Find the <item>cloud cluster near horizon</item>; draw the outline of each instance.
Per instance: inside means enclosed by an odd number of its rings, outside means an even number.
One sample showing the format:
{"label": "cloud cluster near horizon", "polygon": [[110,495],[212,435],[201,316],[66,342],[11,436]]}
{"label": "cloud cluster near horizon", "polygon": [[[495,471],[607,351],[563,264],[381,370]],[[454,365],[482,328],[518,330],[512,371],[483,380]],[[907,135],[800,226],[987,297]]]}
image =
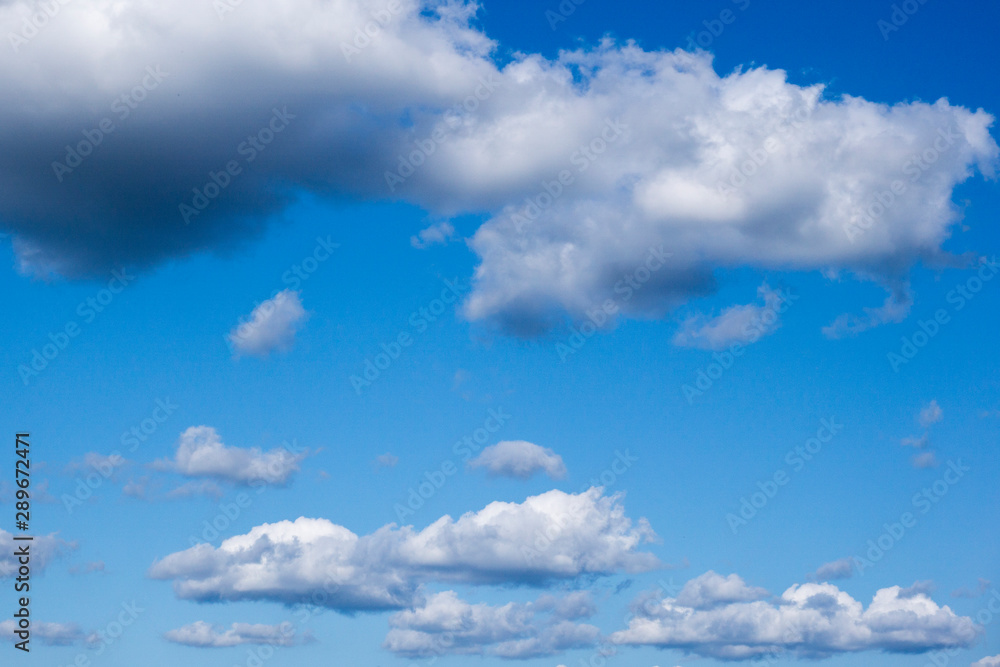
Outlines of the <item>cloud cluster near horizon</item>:
{"label": "cloud cluster near horizon", "polygon": [[725,578],[711,571],[687,584],[676,598],[637,600],[628,629],[612,634],[611,639],[615,644],[679,649],[692,654],[726,660],[745,660],[788,653],[807,658],[822,658],[837,654],[877,650],[898,653],[916,653],[945,648],[968,647],[978,638],[980,629],[971,618],[956,616],[948,606],[939,607],[919,585],[907,590],[896,586],[878,590],[867,609],[849,595],[831,584],[817,583],[794,585],[772,601],[767,590],[749,587],[736,575]]}
{"label": "cloud cluster near horizon", "polygon": [[201,601],[267,600],[289,604],[314,600],[314,594],[323,594],[324,606],[344,612],[414,608],[421,600],[421,585],[430,582],[487,585],[542,585],[555,581],[570,581],[581,577],[653,570],[661,564],[654,556],[638,549],[655,536],[643,518],[634,523],[626,515],[620,496],[605,496],[599,487],[574,495],[554,490],[519,503],[493,502],[480,511],[467,513],[456,520],[446,515],[419,532],[410,526],[388,525],[364,537],[327,520],[304,518],[257,526],[247,534],[228,538],[217,548],[205,543],[167,556],[153,565],[149,573],[154,579],[173,580],[175,592],[179,598]]}

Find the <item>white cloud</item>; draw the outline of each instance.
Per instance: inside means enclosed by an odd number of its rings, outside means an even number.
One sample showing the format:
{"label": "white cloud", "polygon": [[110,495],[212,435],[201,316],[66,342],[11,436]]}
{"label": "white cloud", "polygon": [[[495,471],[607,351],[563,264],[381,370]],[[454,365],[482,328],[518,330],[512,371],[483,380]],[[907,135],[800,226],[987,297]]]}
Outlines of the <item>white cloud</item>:
{"label": "white cloud", "polygon": [[418,235],[412,236],[410,242],[413,247],[419,249],[423,249],[436,244],[446,245],[452,237],[455,231],[453,226],[447,222],[440,222],[420,231]]}
{"label": "white cloud", "polygon": [[591,616],[596,611],[587,593],[576,593],[562,599],[546,596],[533,603],[522,604],[511,603],[501,606],[467,603],[451,590],[431,596],[422,607],[397,613],[389,619],[391,628],[383,645],[388,650],[412,659],[448,655],[489,655],[509,659],[525,659],[553,655],[569,649],[593,647],[600,635],[598,628],[587,624],[575,624],[572,620]]}
{"label": "white cloud", "polygon": [[926,428],[943,420],[943,411],[938,403],[936,399],[930,401],[927,405],[922,408],[919,414],[918,419],[920,425]]}
{"label": "white cloud", "polygon": [[[31,561],[32,573],[39,573],[55,559],[67,551],[75,549],[77,545],[60,539],[54,533],[47,536],[36,536],[30,544]],[[25,544],[14,540],[13,534],[0,529],[0,579],[15,577],[18,571],[19,563],[15,551]]]}
{"label": "white cloud", "polygon": [[87,574],[95,572],[104,572],[106,568],[106,565],[104,561],[93,561],[80,565],[74,565],[69,568],[69,572],[72,574]]}
{"label": "white cloud", "polygon": [[820,566],[812,577],[819,582],[851,578],[854,571],[854,561],[849,557],[826,563]]}
{"label": "white cloud", "polygon": [[151,480],[149,476],[143,476],[137,479],[130,478],[123,487],[122,494],[125,496],[143,500],[147,499]]}
{"label": "white cloud", "polygon": [[[282,448],[265,452],[258,448],[245,449],[225,445],[214,428],[207,426],[193,426],[184,431],[179,438],[174,460],[161,461],[156,465],[160,468],[173,471],[189,477],[208,477],[243,484],[257,481],[280,485],[286,484],[293,473],[299,470],[299,464],[308,453],[294,454]],[[184,492],[191,492],[197,490],[192,488]],[[196,489],[203,492],[207,489]],[[185,493],[178,490],[174,492]]]}
{"label": "white cloud", "polygon": [[484,449],[479,456],[469,461],[468,466],[472,468],[486,468],[490,475],[522,479],[528,479],[537,473],[543,471],[552,479],[562,479],[566,474],[566,467],[561,457],[548,448],[544,448],[526,441],[503,441]]}
{"label": "white cloud", "polygon": [[904,446],[912,447],[916,449],[925,449],[929,444],[929,434],[926,433],[919,437],[913,436],[906,437],[901,440],[901,444]]}
{"label": "white cloud", "polygon": [[383,468],[393,468],[398,464],[399,460],[398,456],[396,456],[390,453],[386,453],[376,457],[374,464],[376,469]]}
{"label": "white cloud", "polygon": [[733,573],[725,578],[712,570],[686,583],[677,597],[677,603],[682,606],[694,609],[709,609],[722,605],[759,600],[770,595],[765,589],[747,586],[741,578]]}
{"label": "white cloud", "polygon": [[66,466],[67,471],[74,473],[91,473],[96,472],[105,478],[116,479],[117,469],[129,463],[130,462],[118,453],[113,453],[109,455],[105,455],[94,452],[89,452],[80,460],[71,462]]}
{"label": "white cloud", "polygon": [[998,656],[986,657],[981,659],[973,663],[972,663],[971,667],[1000,667],[1000,655],[996,655]]}
{"label": "white cloud", "polygon": [[[373,200],[405,200],[441,217],[470,212],[491,217],[470,240],[481,260],[465,314],[521,332],[538,331],[563,313],[576,318],[608,298],[617,299],[625,316],[652,316],[714,290],[716,269],[734,267],[853,273],[884,285],[893,293],[887,305],[833,326],[828,333],[841,335],[900,317],[906,306],[906,274],[922,260],[947,260],[943,246],[962,214],[952,201],[954,187],[979,171],[991,175],[998,154],[989,114],[938,101],[879,104],[856,97],[825,95],[822,85],[795,86],[780,69],[744,68],[720,76],[708,54],[644,50],[633,44],[606,41],[591,49],[561,52],[554,60],[528,52],[499,67],[492,54],[507,52],[476,27],[476,4],[458,1],[433,5],[407,0],[362,50],[352,51],[357,30],[372,22],[370,2],[348,0],[245,3],[219,22],[201,0],[115,2],[88,0],[66,4],[32,41],[0,64],[0,88],[11,93],[0,104],[0,123],[16,141],[0,157],[0,221],[10,230],[22,269],[39,273],[98,274],[116,263],[148,265],[208,248],[227,249],[285,211],[300,191]],[[94,120],[94,112],[140,83],[150,62],[168,74],[128,122],[135,129],[97,147],[86,165],[58,181],[51,166]],[[177,209],[235,156],[240,140],[266,126],[276,103],[296,117],[260,158],[185,226]],[[669,264],[627,300],[615,291],[624,274],[641,265],[649,248],[662,245],[675,254]],[[0,34],[18,33],[33,2],[16,0],[0,6]],[[906,188],[861,233],[848,234],[897,180]],[[914,179],[911,156],[929,151],[937,158]],[[524,225],[511,220],[514,213],[526,213]],[[557,182],[562,171],[573,181],[567,186]]]}
{"label": "white cloud", "polygon": [[[627,629],[612,634],[611,642],[623,645],[645,645],[677,649],[700,656],[737,660],[788,651],[803,657],[817,658],[842,653],[876,650],[901,653],[915,653],[944,648],[969,646],[977,639],[979,629],[971,618],[956,616],[948,606],[939,606],[927,596],[922,585],[905,589],[896,586],[879,590],[867,608],[830,583],[795,584],[773,601],[762,600],[725,602],[708,608],[691,606],[680,598],[647,599],[634,606],[635,614]],[[741,579],[737,578],[736,592],[751,597]]]}
{"label": "white cloud", "polygon": [[[489,318],[515,330],[530,330],[555,310],[577,317],[606,298],[618,300],[627,315],[656,315],[688,298],[714,290],[714,269],[729,266],[849,271],[879,280],[892,293],[886,303],[860,317],[844,316],[828,328],[827,335],[841,336],[902,317],[909,305],[905,273],[921,256],[939,256],[949,229],[960,216],[950,199],[954,185],[970,177],[973,164],[991,174],[998,150],[987,129],[993,118],[950,106],[947,102],[879,105],[858,98],[824,99],[821,88],[789,85],[783,72],[753,68],[719,78],[706,58],[677,53],[650,53],[607,45],[595,52],[564,54],[556,64],[534,59],[508,67],[521,75],[523,88],[547,84],[517,118],[492,118],[494,132],[516,127],[522,134],[515,147],[534,154],[534,165],[524,160],[517,167],[551,181],[562,167],[576,179],[573,189],[525,223],[511,218],[526,211],[525,196],[538,196],[538,187],[524,192],[476,233],[471,243],[482,259],[466,312],[472,319]],[[851,239],[845,230],[902,174],[913,153],[931,148],[937,140],[942,149],[938,161],[864,234]],[[664,243],[674,254],[671,264],[630,300],[623,299],[614,286],[639,263],[649,247]],[[573,151],[599,137],[604,118],[618,119],[628,130],[584,170],[570,164]],[[773,148],[743,185],[724,194],[718,189],[766,144]],[[491,136],[465,142],[465,148],[475,147],[484,164],[496,164],[488,158],[516,148]],[[586,72],[582,94],[548,85],[554,75],[573,81],[565,68],[572,62]],[[547,126],[540,117],[548,109],[559,108],[560,131]],[[540,139],[547,130],[556,137]]]}
{"label": "white cloud", "polygon": [[226,539],[217,549],[205,543],[167,556],[151,566],[150,577],[173,580],[178,597],[203,601],[238,600],[268,600],[285,603],[304,602],[316,593],[328,608],[347,610],[408,609],[419,603],[418,585],[430,581],[478,584],[537,584],[589,575],[605,575],[620,571],[645,571],[659,566],[658,559],[637,549],[654,536],[644,519],[635,525],[626,517],[619,495],[606,497],[596,488],[575,496],[554,490],[519,503],[494,502],[478,512],[465,514],[456,521],[447,515],[421,531],[390,524],[364,537],[324,519],[303,518],[258,526],[247,534]]}
{"label": "white cloud", "polygon": [[221,497],[224,493],[221,487],[211,480],[193,480],[167,492],[164,496],[168,499],[183,499],[200,496],[206,496],[217,499]]}
{"label": "white cloud", "polygon": [[206,648],[229,647],[246,644],[278,646],[291,646],[296,644],[295,630],[290,623],[274,625],[234,623],[227,629],[201,621],[196,622],[167,632],[163,635],[168,641],[189,646]]}
{"label": "white cloud", "polygon": [[864,308],[864,315],[844,314],[839,316],[829,325],[822,329],[822,333],[828,338],[837,339],[849,336],[855,336],[865,331],[883,324],[902,322],[908,315],[913,303],[912,293],[907,285],[890,291],[882,306],[873,308],[868,306]]}
{"label": "white cloud", "polygon": [[776,331],[780,324],[780,314],[783,304],[789,303],[789,297],[780,290],[773,290],[765,283],[758,288],[757,292],[763,304],[736,305],[728,308],[719,315],[709,319],[700,313],[686,319],[674,336],[672,342],[679,346],[713,350],[720,350],[736,343],[747,344]]}
{"label": "white cloud", "polygon": [[933,468],[939,466],[939,462],[934,452],[928,451],[929,452],[924,452],[913,457],[912,463],[915,468],[922,469]]}
{"label": "white cloud", "polygon": [[[83,642],[85,638],[84,634],[76,624],[67,624],[44,622],[32,620],[31,629],[31,638],[40,640],[43,644],[51,646],[65,646]],[[7,641],[22,641],[15,632],[19,629],[13,620],[0,621],[0,639]]]}
{"label": "white cloud", "polygon": [[290,349],[294,342],[294,337],[307,318],[307,314],[303,307],[298,293],[290,289],[286,289],[258,305],[247,319],[232,329],[228,337],[236,354],[263,357],[276,350],[281,351]]}

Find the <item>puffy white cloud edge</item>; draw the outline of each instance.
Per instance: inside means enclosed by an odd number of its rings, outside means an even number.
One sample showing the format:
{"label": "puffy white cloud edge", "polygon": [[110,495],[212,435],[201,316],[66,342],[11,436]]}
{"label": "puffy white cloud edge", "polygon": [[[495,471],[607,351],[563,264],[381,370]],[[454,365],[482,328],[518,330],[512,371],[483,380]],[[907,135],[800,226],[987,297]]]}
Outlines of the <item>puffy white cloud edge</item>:
{"label": "puffy white cloud edge", "polygon": [[469,461],[467,465],[471,468],[485,468],[491,476],[498,476],[524,480],[530,478],[540,472],[544,472],[551,478],[556,480],[564,478],[567,472],[563,459],[552,450],[526,441],[502,441],[494,445],[486,447],[477,457]]}
{"label": "puffy white cloud edge", "polygon": [[174,591],[180,598],[204,601],[267,600],[285,603],[310,602],[319,597],[325,606],[343,611],[413,608],[421,601],[420,585],[427,582],[537,585],[584,576],[652,570],[660,565],[658,559],[638,548],[655,537],[644,519],[634,523],[626,516],[620,495],[605,496],[598,487],[576,495],[555,490],[528,498],[522,503],[493,502],[480,511],[467,513],[456,520],[446,515],[420,531],[408,526],[388,525],[369,535],[360,536],[327,520],[304,518],[257,526],[247,534],[229,538],[216,548],[205,543],[167,556],[153,565],[148,573],[155,579],[174,580]]}
{"label": "puffy white cloud edge", "polygon": [[941,648],[968,647],[977,639],[981,630],[971,618],[958,616],[947,606],[938,606],[920,585],[906,589],[896,586],[878,590],[867,608],[837,587],[827,583],[794,584],[774,600],[767,591],[750,587],[738,576],[723,577],[713,571],[687,583],[676,598],[644,598],[634,605],[634,615],[626,629],[612,634],[611,641],[619,645],[650,646],[679,649],[691,654],[729,660],[740,660],[789,652],[800,657],[817,658],[838,654],[875,650],[902,653],[919,653]]}

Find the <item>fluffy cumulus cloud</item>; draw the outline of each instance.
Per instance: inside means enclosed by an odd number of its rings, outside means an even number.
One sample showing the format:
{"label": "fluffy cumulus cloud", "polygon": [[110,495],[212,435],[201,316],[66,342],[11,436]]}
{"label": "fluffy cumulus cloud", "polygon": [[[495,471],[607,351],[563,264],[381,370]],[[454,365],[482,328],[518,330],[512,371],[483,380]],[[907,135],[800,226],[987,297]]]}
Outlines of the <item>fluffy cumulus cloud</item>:
{"label": "fluffy cumulus cloud", "polygon": [[705,574],[688,582],[682,589],[677,597],[677,603],[684,607],[695,609],[708,609],[721,605],[734,603],[755,601],[770,596],[765,589],[747,586],[741,578],[734,574],[724,577],[714,572],[710,571]]}
{"label": "fluffy cumulus cloud", "polygon": [[485,468],[491,476],[500,476],[518,479],[528,479],[543,470],[551,479],[560,479],[565,477],[567,471],[562,458],[551,450],[526,441],[504,441],[485,448],[480,455],[468,462],[470,468]]}
{"label": "fluffy cumulus cloud", "polygon": [[250,316],[230,331],[228,339],[237,355],[265,357],[274,351],[281,351],[290,349],[294,342],[294,337],[308,316],[302,305],[299,294],[287,288],[255,307]]}
{"label": "fluffy cumulus cloud", "polygon": [[[258,448],[240,448],[225,445],[214,428],[207,426],[193,426],[184,431],[179,438],[174,459],[158,462],[157,467],[191,477],[207,477],[240,484],[247,484],[257,481],[270,484],[282,485],[287,483],[293,473],[299,470],[299,464],[307,454],[306,452],[294,453],[282,448],[264,451]],[[190,495],[195,492],[203,492],[209,489],[192,487],[176,491],[182,495]]]}
{"label": "fluffy cumulus cloud", "polygon": [[[498,46],[475,26],[475,3],[401,0],[395,12],[371,0],[290,0],[280,3],[244,3],[219,21],[212,6],[198,0],[116,2],[112,0],[79,0],[63,5],[43,29],[0,53],[0,124],[8,133],[0,163],[0,226],[11,233],[23,271],[98,276],[117,264],[143,266],[206,249],[224,250],[257,234],[302,193],[408,201],[442,217],[473,212],[488,218],[469,243],[481,259],[464,313],[517,332],[537,332],[563,313],[575,317],[610,298],[626,316],[652,316],[715,288],[715,270],[734,266],[852,273],[882,283],[891,294],[886,305],[837,324],[836,336],[898,317],[907,306],[906,273],[917,261],[950,262],[942,248],[961,214],[951,200],[954,187],[979,172],[991,175],[999,150],[989,131],[993,116],[940,101],[878,104],[856,97],[825,96],[822,85],[792,85],[782,71],[759,67],[719,74],[709,54],[648,50],[611,42],[549,58],[521,53],[501,67],[492,57]],[[0,33],[20,35],[34,2],[14,0],[0,4]],[[623,282],[660,246],[673,256],[637,288]],[[378,33],[363,43],[354,43],[367,23]]]}
{"label": "fluffy cumulus cloud", "polygon": [[[611,642],[623,645],[644,645],[678,649],[701,656],[737,660],[790,652],[802,657],[817,658],[844,653],[874,650],[901,653],[913,653],[946,648],[967,647],[977,639],[980,629],[971,618],[956,616],[948,606],[939,606],[929,597],[923,584],[906,589],[896,586],[879,590],[867,608],[846,593],[827,583],[796,584],[771,601],[766,591],[749,587],[738,576],[725,578],[710,572],[686,586],[676,598],[647,598],[637,602],[628,628],[611,635]],[[696,581],[698,592],[689,592],[689,587]]]}
{"label": "fluffy cumulus cloud", "polygon": [[930,401],[927,405],[922,408],[919,414],[918,419],[919,423],[926,428],[943,420],[943,411],[936,399]]}
{"label": "fluffy cumulus cloud", "polygon": [[[45,568],[56,558],[68,551],[75,549],[77,545],[58,538],[56,534],[45,536],[36,536],[30,545],[31,557],[31,569],[32,573],[40,572]],[[14,553],[24,544],[14,540],[14,535],[0,528],[0,579],[13,577],[17,575],[19,565],[18,558]]]}
{"label": "fluffy cumulus cloud", "polygon": [[1000,667],[1000,655],[996,655],[998,656],[986,657],[981,659],[973,663],[972,663],[971,667]]}
{"label": "fluffy cumulus cloud", "polygon": [[421,531],[391,524],[363,537],[327,520],[303,518],[258,526],[247,534],[226,539],[217,549],[206,543],[168,556],[151,566],[150,577],[174,581],[174,590],[180,598],[202,601],[265,600],[287,603],[310,601],[343,611],[413,608],[421,601],[420,584],[431,581],[476,584],[540,584],[584,576],[653,569],[660,564],[654,556],[638,550],[641,544],[655,537],[643,519],[633,525],[617,496],[604,496],[599,488],[576,495],[553,491],[526,499],[522,504],[498,502],[455,520],[446,515]]}
{"label": "fluffy cumulus cloud", "polygon": [[525,604],[511,603],[501,606],[467,603],[450,590],[429,597],[423,606],[395,614],[390,620],[391,629],[382,645],[388,650],[412,659],[449,655],[489,655],[509,659],[526,659],[553,655],[569,649],[595,646],[601,632],[592,625],[572,622],[577,619],[589,617],[596,612],[588,594],[576,593],[560,599],[546,596],[535,602]]}
{"label": "fluffy cumulus cloud", "polygon": [[731,306],[717,316],[707,317],[701,314],[697,314],[686,319],[674,336],[673,343],[679,346],[715,350],[719,350],[736,343],[744,344],[754,342],[762,337],[774,332],[780,325],[780,316],[794,298],[781,290],[773,290],[766,283],[757,289],[761,303]]}
{"label": "fluffy cumulus cloud", "polygon": [[275,625],[234,623],[227,629],[201,621],[196,622],[167,632],[163,636],[169,641],[184,645],[203,648],[229,647],[246,644],[281,646],[291,646],[296,644],[297,640],[294,629],[290,623]]}

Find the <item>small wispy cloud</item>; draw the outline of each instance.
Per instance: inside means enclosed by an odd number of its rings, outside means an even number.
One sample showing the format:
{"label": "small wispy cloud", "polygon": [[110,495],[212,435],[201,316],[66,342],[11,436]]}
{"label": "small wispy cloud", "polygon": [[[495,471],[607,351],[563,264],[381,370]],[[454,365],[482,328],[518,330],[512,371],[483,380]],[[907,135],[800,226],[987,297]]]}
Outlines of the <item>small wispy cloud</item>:
{"label": "small wispy cloud", "polygon": [[709,317],[699,313],[685,319],[671,341],[677,346],[711,350],[721,350],[735,343],[748,344],[773,333],[780,327],[780,317],[783,306],[791,301],[790,296],[780,290],[773,290],[765,283],[758,288],[757,293],[761,302],[729,307],[717,316]]}
{"label": "small wispy cloud", "polygon": [[374,464],[376,469],[389,468],[395,467],[399,461],[398,457],[390,453],[386,453],[376,457]]}
{"label": "small wispy cloud", "polygon": [[854,563],[851,558],[847,557],[821,565],[810,578],[815,581],[824,582],[836,580],[848,579],[852,577],[854,570]]}
{"label": "small wispy cloud", "polygon": [[454,234],[455,231],[454,226],[447,222],[442,222],[430,226],[418,232],[418,234],[411,237],[410,242],[413,247],[419,249],[424,249],[433,245],[442,245],[447,244]]}
{"label": "small wispy cloud", "polygon": [[227,629],[201,621],[197,622],[166,632],[163,637],[171,642],[187,646],[202,648],[221,648],[242,645],[265,645],[286,647],[294,645],[309,637],[297,638],[292,624],[287,622],[277,625],[234,623]]}
{"label": "small wispy cloud", "polygon": [[248,356],[265,357],[275,351],[286,351],[292,347],[296,333],[300,330],[308,315],[303,306],[298,292],[286,289],[258,305],[246,319],[232,329],[228,335],[228,339],[236,356]]}
{"label": "small wispy cloud", "polygon": [[921,409],[918,418],[920,425],[926,428],[941,421],[943,417],[943,411],[935,398]]}
{"label": "small wispy cloud", "polygon": [[885,324],[902,322],[908,315],[913,304],[913,296],[911,290],[908,285],[893,289],[880,307],[865,307],[863,316],[848,313],[840,315],[829,325],[822,329],[823,335],[831,339],[840,339],[845,337],[854,336],[868,330]]}
{"label": "small wispy cloud", "polygon": [[505,441],[485,448],[479,456],[469,461],[468,466],[472,468],[485,468],[491,475],[526,480],[542,470],[552,479],[560,479],[566,476],[566,468],[562,458],[551,450],[526,441]]}

